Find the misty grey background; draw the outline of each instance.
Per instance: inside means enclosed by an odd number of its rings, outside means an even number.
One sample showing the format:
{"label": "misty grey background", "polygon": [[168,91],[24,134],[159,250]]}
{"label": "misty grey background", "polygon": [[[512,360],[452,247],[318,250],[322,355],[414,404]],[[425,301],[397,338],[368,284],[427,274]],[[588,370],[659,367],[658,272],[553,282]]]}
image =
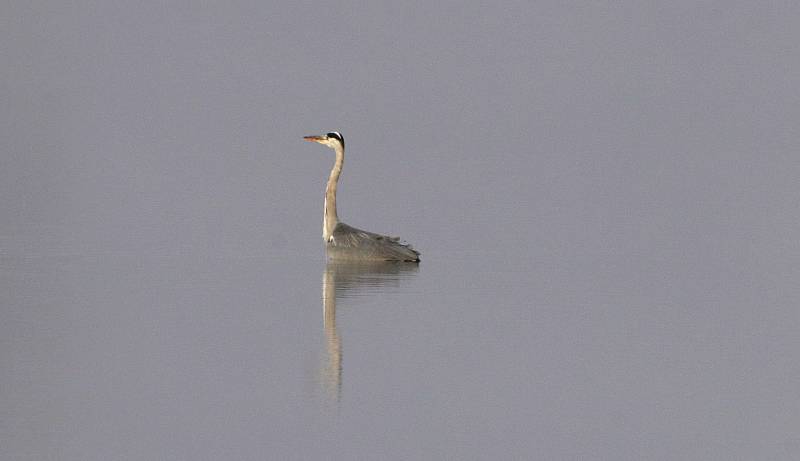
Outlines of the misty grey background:
{"label": "misty grey background", "polygon": [[[800,8],[792,2],[566,2],[484,4],[232,2],[217,6],[152,2],[3,2],[0,13],[0,459],[102,459],[796,459],[800,454],[800,159]],[[343,358],[339,396],[331,397],[320,377],[327,353],[322,314],[323,251],[321,233],[323,188],[333,155],[301,136],[341,130],[349,147],[339,197],[342,220],[373,231],[401,235],[422,251],[420,271],[350,286],[337,300],[336,323]]]}

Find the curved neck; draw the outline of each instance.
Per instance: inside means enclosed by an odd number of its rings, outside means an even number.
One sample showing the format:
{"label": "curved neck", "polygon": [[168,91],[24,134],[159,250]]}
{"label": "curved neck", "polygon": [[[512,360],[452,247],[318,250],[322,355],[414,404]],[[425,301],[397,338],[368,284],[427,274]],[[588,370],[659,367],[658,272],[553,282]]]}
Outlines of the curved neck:
{"label": "curved neck", "polygon": [[336,203],[336,197],[338,182],[342,169],[344,158],[344,148],[340,146],[335,147],[336,157],[335,163],[331,171],[326,188],[323,227],[323,237],[327,243],[329,240],[334,228],[339,223],[338,219]]}

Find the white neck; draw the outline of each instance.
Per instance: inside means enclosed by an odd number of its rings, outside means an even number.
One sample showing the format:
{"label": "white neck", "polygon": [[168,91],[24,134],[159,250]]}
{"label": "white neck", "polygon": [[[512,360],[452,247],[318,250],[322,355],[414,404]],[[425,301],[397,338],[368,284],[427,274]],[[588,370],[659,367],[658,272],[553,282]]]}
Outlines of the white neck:
{"label": "white neck", "polygon": [[331,171],[326,188],[323,224],[323,239],[328,242],[335,227],[339,222],[337,213],[336,198],[338,182],[342,169],[344,158],[344,150],[343,146],[337,144],[334,148],[336,155],[335,163]]}

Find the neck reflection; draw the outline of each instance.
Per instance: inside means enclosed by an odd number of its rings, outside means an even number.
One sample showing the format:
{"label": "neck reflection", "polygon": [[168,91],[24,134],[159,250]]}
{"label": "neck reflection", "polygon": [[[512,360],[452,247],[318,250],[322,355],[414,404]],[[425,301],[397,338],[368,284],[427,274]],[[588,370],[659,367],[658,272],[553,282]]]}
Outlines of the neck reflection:
{"label": "neck reflection", "polygon": [[325,339],[326,357],[321,369],[322,383],[329,398],[338,402],[341,398],[343,367],[343,355],[341,338],[337,329],[336,318],[337,300],[346,304],[347,300],[386,292],[388,288],[397,287],[402,279],[416,275],[419,267],[418,263],[386,262],[333,261],[328,261],[323,275],[322,286],[323,314],[323,324]]}

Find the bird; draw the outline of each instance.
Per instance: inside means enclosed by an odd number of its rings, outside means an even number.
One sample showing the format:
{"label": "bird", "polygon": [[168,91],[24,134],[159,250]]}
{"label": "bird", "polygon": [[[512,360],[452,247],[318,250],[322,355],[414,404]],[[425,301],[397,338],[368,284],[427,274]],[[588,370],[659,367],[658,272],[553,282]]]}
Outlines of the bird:
{"label": "bird", "polygon": [[323,225],[323,238],[325,242],[328,259],[344,259],[386,261],[420,262],[420,253],[408,244],[400,241],[399,237],[391,237],[358,229],[339,221],[337,213],[337,188],[344,161],[345,141],[340,132],[330,132],[324,135],[303,136],[305,140],[318,143],[335,150],[335,161],[328,180],[325,193]]}

